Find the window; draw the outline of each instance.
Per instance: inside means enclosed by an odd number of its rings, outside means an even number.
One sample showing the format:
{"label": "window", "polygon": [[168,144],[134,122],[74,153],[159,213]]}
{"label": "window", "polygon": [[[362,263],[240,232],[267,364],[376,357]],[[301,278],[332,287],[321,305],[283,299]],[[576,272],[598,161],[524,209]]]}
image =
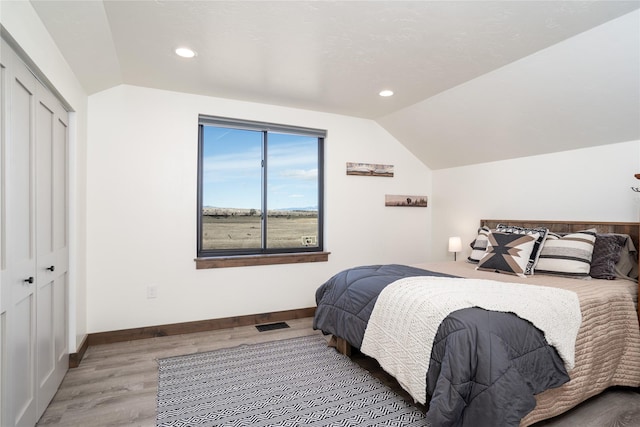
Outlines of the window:
{"label": "window", "polygon": [[244,255],[259,255],[316,252],[323,252],[323,144],[326,132],[320,130],[200,115],[199,123],[198,258]]}

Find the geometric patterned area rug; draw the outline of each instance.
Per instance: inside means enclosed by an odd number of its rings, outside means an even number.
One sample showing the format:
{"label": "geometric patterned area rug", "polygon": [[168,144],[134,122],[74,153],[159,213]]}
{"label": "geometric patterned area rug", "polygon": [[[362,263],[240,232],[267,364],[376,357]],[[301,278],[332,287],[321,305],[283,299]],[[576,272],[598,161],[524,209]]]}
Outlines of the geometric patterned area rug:
{"label": "geometric patterned area rug", "polygon": [[349,359],[327,346],[326,340],[320,335],[303,337],[250,345],[182,356],[160,359],[157,412],[157,426],[258,426],[426,426],[423,412],[405,401],[387,386]]}

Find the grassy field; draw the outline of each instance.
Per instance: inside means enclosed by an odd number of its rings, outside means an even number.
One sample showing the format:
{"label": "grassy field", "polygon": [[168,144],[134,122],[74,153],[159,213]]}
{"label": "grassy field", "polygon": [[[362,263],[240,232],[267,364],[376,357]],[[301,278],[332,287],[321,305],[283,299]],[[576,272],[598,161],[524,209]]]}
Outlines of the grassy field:
{"label": "grassy field", "polygon": [[[241,215],[217,216],[203,215],[202,229],[203,227],[203,249],[245,249],[261,247],[261,229],[260,216]],[[312,236],[317,238],[318,219],[316,215],[280,215],[268,217],[268,248],[280,248],[305,247],[302,240],[303,236]]]}

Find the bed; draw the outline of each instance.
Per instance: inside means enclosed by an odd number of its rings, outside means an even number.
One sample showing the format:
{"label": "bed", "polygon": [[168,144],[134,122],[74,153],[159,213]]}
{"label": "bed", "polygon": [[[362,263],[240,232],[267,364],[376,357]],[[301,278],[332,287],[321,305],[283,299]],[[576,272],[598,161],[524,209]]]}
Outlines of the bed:
{"label": "bed", "polygon": [[[313,327],[335,336],[339,351],[349,355],[351,346],[369,351],[385,370],[395,376],[416,401],[430,405],[427,414],[440,412],[435,396],[459,395],[460,390],[450,388],[451,379],[449,369],[467,371],[468,360],[459,361],[462,353],[476,364],[476,359],[493,369],[500,363],[506,363],[505,373],[517,362],[531,372],[517,374],[515,389],[497,387],[498,393],[488,400],[489,392],[475,393],[486,398],[469,403],[450,401],[444,407],[459,406],[455,416],[445,413],[446,422],[434,415],[436,422],[442,425],[484,425],[477,417],[499,417],[501,425],[527,426],[562,413],[611,386],[640,387],[640,344],[637,267],[637,252],[628,252],[626,256],[633,256],[636,266],[623,272],[637,279],[608,276],[606,280],[584,278],[584,265],[565,265],[566,245],[583,244],[584,232],[592,235],[591,246],[600,248],[600,252],[589,254],[587,273],[600,271],[602,258],[606,260],[604,269],[612,273],[612,254],[602,254],[602,242],[623,241],[621,235],[628,235],[626,249],[640,248],[640,223],[482,220],[469,257],[478,262],[443,262],[406,266],[362,266],[340,272],[319,288],[316,294],[317,308]],[[561,334],[575,327],[574,340],[556,339],[550,326],[539,325],[544,319],[521,318],[512,313],[518,311],[501,308],[491,309],[492,301],[454,307],[430,338],[426,360],[428,368],[421,367],[413,374],[414,365],[388,366],[389,360],[399,363],[394,357],[387,358],[387,353],[406,355],[408,360],[424,357],[415,349],[417,341],[401,341],[395,336],[414,329],[422,306],[413,294],[403,295],[410,289],[415,290],[414,282],[428,281],[437,285],[461,282],[458,278],[496,287],[497,292],[502,292],[503,286],[541,291],[549,304],[562,303],[555,311],[563,313]],[[524,249],[528,259],[515,266],[495,264],[486,253],[499,250],[503,238]],[[484,343],[475,341],[478,334],[493,339],[502,332],[495,329],[511,320],[518,322],[507,328],[517,342],[508,344],[504,353],[515,351],[517,356],[502,354],[494,349],[483,353]],[[501,400],[517,407],[515,413],[493,414],[488,402]],[[403,375],[423,378],[423,368],[428,372],[423,387],[427,400]],[[340,295],[341,301],[337,308],[326,303],[331,294]],[[354,282],[339,291],[335,282],[340,280]],[[514,397],[527,388],[531,389],[519,400]],[[488,237],[490,250],[486,250],[482,244]],[[522,363],[521,354],[534,355]],[[513,268],[512,274],[495,271]],[[441,381],[450,385],[439,391]],[[432,280],[422,276],[431,274],[438,276]],[[578,321],[575,325],[574,309],[578,311]],[[452,331],[464,338],[451,338]],[[484,318],[492,329],[486,331]],[[448,343],[454,343],[446,355]],[[531,232],[536,229],[548,231]]]}

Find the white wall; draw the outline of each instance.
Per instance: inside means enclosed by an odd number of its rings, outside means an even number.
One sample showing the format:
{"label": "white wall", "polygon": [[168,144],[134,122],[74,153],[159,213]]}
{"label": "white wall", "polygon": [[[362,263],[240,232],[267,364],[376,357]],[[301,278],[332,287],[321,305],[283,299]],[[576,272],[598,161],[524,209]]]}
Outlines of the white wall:
{"label": "white wall", "polygon": [[[431,195],[431,172],[382,128],[373,121],[336,115],[122,85],[90,96],[87,198],[87,226],[88,330],[94,332],[311,307],[315,305],[314,293],[317,287],[341,269],[360,264],[420,262],[427,258],[432,208],[393,208],[384,206],[384,194]],[[330,262],[201,270],[195,270],[196,229],[197,127],[198,113],[326,129],[328,133],[325,143],[325,240]],[[395,178],[346,176],[346,165],[348,161],[391,164],[395,165]],[[157,299],[146,299],[146,288],[156,284],[158,291]]]}
{"label": "white wall", "polygon": [[73,110],[70,116],[69,136],[70,144],[69,178],[70,222],[69,231],[70,237],[69,296],[69,341],[70,351],[74,352],[87,332],[86,328],[85,281],[85,195],[84,191],[85,181],[85,156],[87,108],[87,96],[73,73],[29,2],[25,1],[2,1],[0,5],[0,23],[27,56],[27,62],[31,62],[51,83]]}
{"label": "white wall", "polygon": [[634,173],[640,173],[640,140],[577,150],[433,171],[433,231],[432,248],[433,260],[453,258],[447,252],[448,236],[462,236],[464,252],[457,259],[466,259],[470,251],[468,244],[474,239],[480,219],[563,220],[614,221],[639,221],[640,195],[631,191],[630,186],[639,186],[640,182],[634,178]]}

